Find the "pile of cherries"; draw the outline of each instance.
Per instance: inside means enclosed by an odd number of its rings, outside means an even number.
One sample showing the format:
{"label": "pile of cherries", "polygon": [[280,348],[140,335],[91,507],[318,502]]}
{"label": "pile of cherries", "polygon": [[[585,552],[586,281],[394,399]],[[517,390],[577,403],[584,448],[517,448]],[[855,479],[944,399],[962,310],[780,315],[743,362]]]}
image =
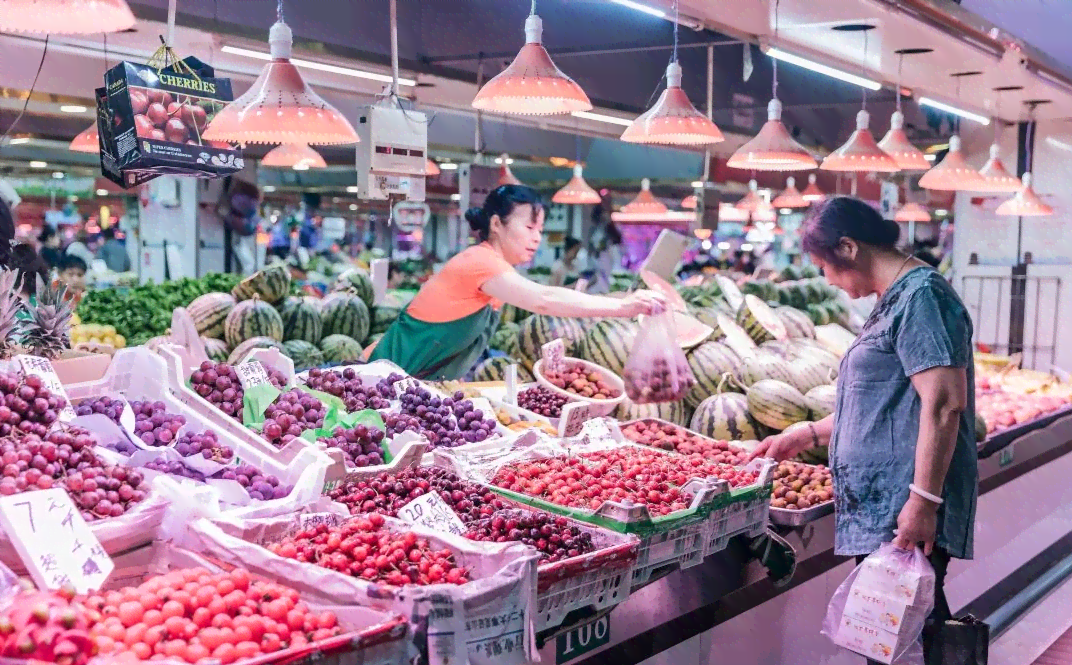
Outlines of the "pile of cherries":
{"label": "pile of cherries", "polygon": [[323,370],[315,367],[309,371],[306,383],[310,388],[341,398],[347,411],[351,413],[367,409],[382,410],[390,408],[390,400],[397,398],[393,382],[405,377],[394,373],[371,386],[364,385],[353,368],[346,368],[342,370]]}
{"label": "pile of cherries", "polygon": [[505,510],[494,513],[491,517],[470,525],[466,537],[472,540],[490,542],[501,542],[512,541],[521,542],[536,549],[541,554],[541,562],[550,563],[589,553],[595,550],[590,533],[583,531],[563,517],[554,516],[544,512],[533,512],[518,510]]}
{"label": "pile of cherries", "polygon": [[266,409],[261,435],[272,444],[281,448],[300,436],[306,429],[317,429],[322,428],[327,411],[325,404],[312,395],[297,388],[293,388],[280,394]]}
{"label": "pile of cherries", "polygon": [[608,378],[600,372],[592,369],[577,361],[565,358],[561,370],[557,371],[546,370],[544,376],[551,384],[561,389],[582,397],[601,400],[618,398],[622,392],[612,385]]}
{"label": "pile of cherries", "polygon": [[673,451],[684,454],[698,454],[713,462],[734,465],[742,465],[749,456],[744,449],[732,447],[728,442],[709,439],[677,425],[650,420],[634,422],[621,428],[623,435],[632,441],[664,450]]}
{"label": "pile of cherries", "polygon": [[542,386],[532,386],[519,392],[517,396],[517,406],[549,418],[561,418],[562,408],[571,400]]}
{"label": "pile of cherries", "polygon": [[[190,381],[192,389],[198,394],[226,414],[241,422],[242,420],[244,391],[234,367],[226,363],[205,361],[191,374]],[[286,384],[286,377],[276,369],[265,365],[265,370],[268,374],[270,383],[281,390]]]}
{"label": "pile of cherries", "polygon": [[385,436],[385,432],[377,427],[358,424],[350,428],[336,427],[330,436],[325,436],[318,438],[317,442],[326,446],[340,449],[346,456],[349,462],[348,466],[363,467],[379,465],[384,463],[383,451],[381,445]]}
{"label": "pile of cherries", "polygon": [[328,492],[331,499],[347,505],[352,513],[381,513],[395,518],[400,508],[414,499],[431,491],[435,491],[459,517],[464,522],[472,522],[489,517],[496,511],[505,507],[505,503],[489,490],[476,484],[465,480],[446,470],[433,467],[411,467],[395,473],[383,472],[370,479],[347,482]]}

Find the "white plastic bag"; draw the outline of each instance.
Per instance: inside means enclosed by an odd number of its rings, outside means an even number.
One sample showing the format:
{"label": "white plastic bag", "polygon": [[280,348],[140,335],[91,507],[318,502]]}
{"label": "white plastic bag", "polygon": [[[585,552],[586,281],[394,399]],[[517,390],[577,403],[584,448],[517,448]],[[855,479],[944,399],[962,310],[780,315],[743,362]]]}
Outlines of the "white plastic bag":
{"label": "white plastic bag", "polygon": [[921,637],[925,622],[934,605],[935,577],[933,568],[920,549],[904,550],[887,543],[866,558],[839,587],[831,599],[821,633],[837,644],[873,660],[891,665],[923,665],[924,660]]}

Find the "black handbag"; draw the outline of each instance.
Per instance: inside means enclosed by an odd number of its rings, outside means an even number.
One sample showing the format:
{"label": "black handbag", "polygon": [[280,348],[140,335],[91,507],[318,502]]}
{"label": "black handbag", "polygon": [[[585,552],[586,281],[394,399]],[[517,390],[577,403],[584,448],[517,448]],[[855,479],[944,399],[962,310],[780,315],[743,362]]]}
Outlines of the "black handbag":
{"label": "black handbag", "polygon": [[989,626],[971,615],[967,615],[961,618],[948,620],[939,626],[925,629],[934,631],[925,660],[926,665],[988,665]]}

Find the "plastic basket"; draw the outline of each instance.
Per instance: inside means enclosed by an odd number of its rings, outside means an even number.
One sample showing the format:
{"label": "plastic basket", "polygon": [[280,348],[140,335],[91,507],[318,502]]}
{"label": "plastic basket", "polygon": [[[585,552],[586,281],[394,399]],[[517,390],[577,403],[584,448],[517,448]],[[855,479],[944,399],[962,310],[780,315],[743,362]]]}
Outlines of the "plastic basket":
{"label": "plastic basket", "polygon": [[773,473],[776,463],[769,459],[756,459],[745,468],[758,467],[759,477],[758,482],[748,487],[736,488],[723,497],[721,505],[713,511],[708,522],[709,529],[705,536],[704,557],[711,555],[725,549],[730,539],[736,535],[760,536],[766,531],[770,508],[770,498],[772,493]]}

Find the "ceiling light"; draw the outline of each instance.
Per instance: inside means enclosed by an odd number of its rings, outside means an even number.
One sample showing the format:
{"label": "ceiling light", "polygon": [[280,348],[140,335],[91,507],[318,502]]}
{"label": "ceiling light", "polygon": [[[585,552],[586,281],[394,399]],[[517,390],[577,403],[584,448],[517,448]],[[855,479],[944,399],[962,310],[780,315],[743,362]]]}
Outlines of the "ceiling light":
{"label": "ceiling light", "polygon": [[135,18],[125,0],[4,0],[0,5],[0,32],[26,32],[60,34],[84,34],[116,32],[134,27]]}
{"label": "ceiling light", "polygon": [[711,249],[712,245],[711,241],[706,239],[701,242],[701,248],[705,251],[707,251]]}
{"label": "ceiling light", "polygon": [[96,195],[101,197],[106,196],[109,194],[108,190],[104,189],[97,189],[95,193],[96,193]]}
{"label": "ceiling light", "polygon": [[425,177],[433,177],[439,175],[441,171],[437,164],[431,159],[427,159],[425,169]]}
{"label": "ceiling light", "polygon": [[996,214],[1006,216],[1017,216],[1021,217],[1032,216],[1049,216],[1054,214],[1054,209],[1042,201],[1039,196],[1035,193],[1031,184],[1032,176],[1030,172],[1026,172],[1022,177],[1023,188],[1010,199],[1000,204],[996,210]]}
{"label": "ceiling light", "polygon": [[597,204],[602,200],[599,194],[584,180],[582,166],[578,164],[573,168],[573,176],[570,181],[553,195],[552,199],[553,203],[568,204]]}
{"label": "ceiling light", "polygon": [[29,167],[36,169],[43,169],[48,167],[48,162],[43,161],[34,160],[29,162]]}
{"label": "ceiling light", "polygon": [[784,209],[790,209],[789,212],[784,212],[781,214],[789,214],[792,208],[803,208],[809,206],[809,200],[802,195],[795,187],[795,179],[792,177],[787,178],[786,189],[781,193],[772,201],[772,205]]}
{"label": "ceiling light", "polygon": [[[1068,151],[1072,151],[1072,145],[1059,140],[1052,137],[1047,137],[1046,142],[1059,149]],[[10,141],[13,145],[17,140],[23,140],[23,139],[18,139]],[[26,142],[30,139],[24,139]]]}
{"label": "ceiling light", "polygon": [[698,200],[696,195],[689,195],[684,198],[681,202],[681,207],[686,210],[695,210],[698,205]]}
{"label": "ceiling light", "polygon": [[749,192],[733,206],[738,209],[749,212],[753,212],[764,206],[765,202],[758,195],[757,183],[754,179],[749,181]]}
{"label": "ceiling light", "polygon": [[28,143],[33,139],[29,137],[20,137],[18,138],[14,138],[9,141],[9,145],[19,145]]}
{"label": "ceiling light", "polygon": [[950,138],[948,150],[945,157],[941,161],[920,177],[919,186],[926,189],[946,191],[979,191],[985,188],[985,182],[982,176],[973,168],[969,165],[961,151],[960,136],[954,135]]}
{"label": "ceiling light", "polygon": [[285,168],[289,167],[298,170],[305,170],[311,168],[326,168],[326,163],[322,156],[306,144],[283,144],[267,152],[261,162],[263,166]]}
{"label": "ceiling light", "polygon": [[965,110],[925,97],[921,97],[917,100],[919,104],[927,106],[953,114],[976,122],[985,126],[990,124],[990,120],[988,117]]}
{"label": "ceiling light", "polygon": [[668,212],[668,207],[655,198],[650,191],[650,179],[644,178],[641,182],[641,190],[633,200],[621,208],[620,212],[632,214],[661,215]]}
{"label": "ceiling light", "polygon": [[703,188],[705,184],[703,181],[692,181],[691,183],[691,187],[695,189]]}
{"label": "ceiling light", "polygon": [[783,215],[788,215],[793,213],[793,210],[790,208],[779,208],[779,213]]}
{"label": "ceiling light", "polygon": [[936,161],[937,157],[937,155],[933,153],[928,153],[924,155],[924,159],[928,162],[932,162]]}
{"label": "ceiling light", "polygon": [[93,153],[99,153],[99,140],[97,124],[94,123],[81,132],[73,139],[69,145],[69,150],[78,152]]}
{"label": "ceiling light", "polygon": [[[496,164],[503,164],[504,157],[498,157],[494,160]],[[512,164],[514,163],[514,159],[505,156],[506,164]]]}
{"label": "ceiling light", "polygon": [[85,113],[89,110],[86,106],[78,105],[60,105],[60,111],[64,113],[77,114]]}
{"label": "ceiling light", "polygon": [[1021,181],[1007,171],[1000,158],[1000,148],[996,142],[990,146],[989,159],[979,172],[985,182],[983,192],[996,193],[1007,192],[1014,193],[1019,191],[1021,187]]}
{"label": "ceiling light", "polygon": [[894,159],[879,148],[869,129],[869,115],[867,111],[862,110],[857,113],[856,129],[846,143],[825,158],[820,166],[820,169],[843,172],[879,172],[890,173],[898,171],[899,167]]}
{"label": "ceiling light", "polygon": [[295,163],[291,168],[296,171],[304,171],[310,169],[310,165],[307,163]]}
{"label": "ceiling light", "polygon": [[62,179],[66,176],[63,172],[59,171],[56,171],[52,173],[52,178],[55,179]]}
{"label": "ceiling light", "polygon": [[819,189],[816,183],[816,174],[809,174],[809,184],[802,193],[802,197],[807,201],[812,202],[822,201],[825,197],[825,194]]}
{"label": "ceiling light", "polygon": [[[393,83],[392,76],[383,74],[296,58],[289,58],[290,62],[299,67],[384,83]],[[222,52],[251,58],[264,61],[271,61],[273,58],[271,54],[253,50],[231,46],[222,46]],[[415,86],[417,82],[413,79],[399,77],[398,82],[399,86]]]}
{"label": "ceiling light", "polygon": [[902,171],[926,171],[930,166],[923,152],[914,146],[909,140],[903,128],[904,116],[899,110],[892,113],[890,129],[878,144],[879,148],[891,157]]}
{"label": "ceiling light", "polygon": [[582,88],[555,65],[541,42],[543,25],[540,17],[533,13],[526,18],[525,27],[526,42],[510,65],[484,85],[478,92],[472,103],[473,107],[480,110],[519,115],[552,115],[592,110],[592,104]]}
{"label": "ceiling light", "polygon": [[772,99],[768,105],[768,119],[757,135],[738,149],[727,161],[727,166],[734,168],[748,170],[781,171],[806,170],[815,168],[817,163],[810,153],[792,138],[781,120],[782,105],[778,99]]}
{"label": "ceiling light", "polygon": [[604,114],[586,111],[576,111],[571,114],[575,117],[627,127],[633,123],[633,120]]}
{"label": "ceiling light", "polygon": [[359,189],[357,185],[346,186],[346,192],[349,193],[358,193]]}
{"label": "ceiling light", "polygon": [[681,87],[682,69],[675,60],[668,65],[666,74],[667,86],[653,107],[636,119],[621,135],[621,140],[634,143],[678,145],[705,145],[723,141],[724,137],[718,127],[694,107]]}
{"label": "ceiling light", "polygon": [[826,75],[830,77],[857,85],[873,91],[878,91],[882,87],[879,82],[826,66],[776,48],[770,48],[766,51],[768,56],[792,64]]}
{"label": "ceiling light", "polygon": [[353,203],[349,205],[349,209],[352,211],[354,211],[358,210],[358,205],[355,203]]}
{"label": "ceiling light", "polygon": [[663,11],[631,0],[609,0],[614,3],[626,7],[660,18],[665,18],[667,14]]}
{"label": "ceiling light", "polygon": [[497,183],[499,186],[506,185],[523,185],[513,173],[509,166],[512,160],[504,153],[496,160],[499,165],[499,177]]}
{"label": "ceiling light", "polygon": [[747,252],[752,251],[753,247],[754,246],[750,243],[742,243],[740,247],[741,251]]}
{"label": "ceiling light", "polygon": [[[917,203],[911,202],[907,202],[895,213],[894,220],[898,222],[931,222],[931,216],[924,207]],[[938,210],[935,214],[943,214],[945,211]]]}
{"label": "ceiling light", "polygon": [[938,216],[944,216],[948,215],[948,210],[944,209],[936,209],[935,211],[935,215]]}
{"label": "ceiling light", "polygon": [[723,250],[728,250],[730,247],[730,243],[725,241],[722,241],[717,244],[718,249]]}
{"label": "ceiling light", "polygon": [[461,197],[460,193],[452,193],[450,196],[450,200],[453,201],[460,201]]}
{"label": "ceiling light", "polygon": [[247,92],[223,108],[210,123],[202,135],[203,139],[239,143],[279,143],[340,144],[355,143],[359,141],[357,134],[345,117],[308,87],[298,69],[290,59],[293,37],[291,29],[280,19],[271,28],[269,36],[272,58]]}
{"label": "ceiling light", "polygon": [[276,191],[276,187],[271,185],[267,185],[262,188],[263,192],[268,193]]}
{"label": "ceiling light", "polygon": [[440,170],[458,170],[458,164],[451,162],[444,162],[439,164]]}

